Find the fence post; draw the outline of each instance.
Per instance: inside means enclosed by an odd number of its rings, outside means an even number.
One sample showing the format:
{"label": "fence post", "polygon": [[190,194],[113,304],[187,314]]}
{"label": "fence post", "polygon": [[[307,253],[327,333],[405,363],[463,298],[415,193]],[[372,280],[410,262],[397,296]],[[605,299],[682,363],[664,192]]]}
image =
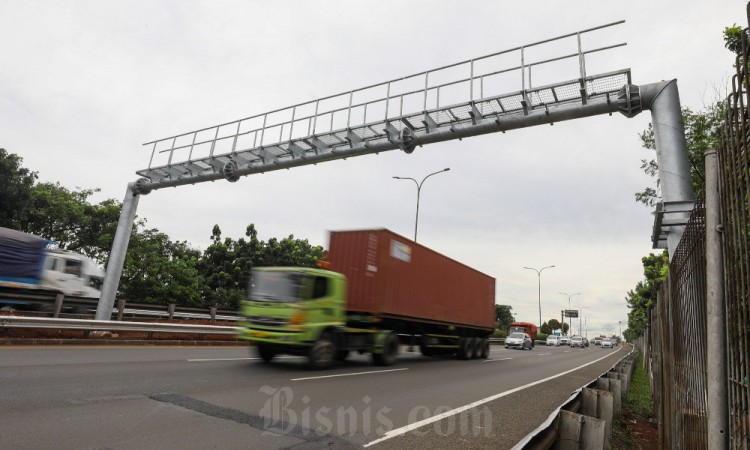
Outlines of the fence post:
{"label": "fence post", "polygon": [[168,319],[171,320],[174,318],[175,309],[176,305],[172,303],[168,304]]}
{"label": "fence post", "polygon": [[58,293],[55,300],[53,318],[59,318],[59,316],[61,311],[64,298],[64,296],[62,293]]}
{"label": "fence post", "polygon": [[705,150],[705,211],[706,253],[707,361],[707,376],[708,450],[723,449],[728,447],[728,422],[726,336],[725,303],[723,287],[724,280],[721,235],[721,222],[717,154],[715,149]]}
{"label": "fence post", "polygon": [[211,307],[209,311],[210,311],[210,319],[213,323],[216,319],[217,307]]}

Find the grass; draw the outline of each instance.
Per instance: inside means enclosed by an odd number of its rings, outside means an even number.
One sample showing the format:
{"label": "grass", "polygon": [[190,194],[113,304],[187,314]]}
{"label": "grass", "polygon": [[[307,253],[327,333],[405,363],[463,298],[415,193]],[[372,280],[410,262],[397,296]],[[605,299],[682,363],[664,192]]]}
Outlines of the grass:
{"label": "grass", "polygon": [[628,393],[623,397],[621,418],[613,423],[611,446],[613,450],[619,449],[650,448],[655,448],[656,442],[642,442],[643,437],[633,434],[634,426],[628,426],[628,422],[632,423],[639,422],[646,424],[653,416],[653,402],[648,374],[643,368],[643,355],[639,356]]}

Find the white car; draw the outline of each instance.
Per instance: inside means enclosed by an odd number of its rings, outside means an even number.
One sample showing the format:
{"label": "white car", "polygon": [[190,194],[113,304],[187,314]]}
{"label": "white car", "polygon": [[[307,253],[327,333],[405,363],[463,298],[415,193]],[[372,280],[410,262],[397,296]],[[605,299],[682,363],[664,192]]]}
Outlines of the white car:
{"label": "white car", "polygon": [[548,346],[559,346],[560,344],[560,336],[555,335],[551,335],[547,337],[546,344]]}
{"label": "white car", "polygon": [[561,336],[560,339],[560,345],[570,345],[570,340],[571,340],[570,336]]}
{"label": "white car", "polygon": [[601,348],[613,348],[614,346],[614,344],[611,339],[607,338],[603,338],[601,342]]}
{"label": "white car", "polygon": [[515,332],[510,334],[505,340],[505,348],[518,348],[522,350],[527,348],[532,351],[533,347],[533,342],[527,333],[523,333]]}

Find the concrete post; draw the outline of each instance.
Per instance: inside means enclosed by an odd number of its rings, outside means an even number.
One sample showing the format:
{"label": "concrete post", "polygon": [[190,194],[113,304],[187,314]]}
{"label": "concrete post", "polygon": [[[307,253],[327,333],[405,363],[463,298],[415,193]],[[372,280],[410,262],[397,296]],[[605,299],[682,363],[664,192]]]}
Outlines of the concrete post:
{"label": "concrete post", "polygon": [[717,152],[713,149],[705,151],[705,217],[706,239],[706,260],[707,318],[706,322],[707,336],[707,378],[708,450],[728,448],[728,418],[726,333],[723,261],[721,234],[721,223]]}
{"label": "concrete post", "polygon": [[604,440],[606,425],[605,421],[594,417],[590,417],[564,410],[560,410],[559,435],[555,448],[559,450],[596,450],[607,449],[610,447],[605,447]]}
{"label": "concrete post", "polygon": [[168,319],[171,320],[174,318],[175,309],[177,304],[171,303],[169,304],[168,305]]}
{"label": "concrete post", "polygon": [[121,298],[118,302],[118,308],[117,321],[122,321],[126,304],[126,300]]}
{"label": "concrete post", "polygon": [[95,320],[111,320],[112,313],[116,294],[122,272],[124,261],[134,222],[138,203],[140,196],[135,189],[135,183],[129,183],[126,192],[107,267],[100,298],[96,311]]}
{"label": "concrete post", "polygon": [[210,319],[213,323],[216,319],[217,307],[211,307],[210,310]]}
{"label": "concrete post", "polygon": [[58,293],[55,300],[53,318],[59,318],[59,316],[61,311],[64,298],[64,296],[62,293]]}

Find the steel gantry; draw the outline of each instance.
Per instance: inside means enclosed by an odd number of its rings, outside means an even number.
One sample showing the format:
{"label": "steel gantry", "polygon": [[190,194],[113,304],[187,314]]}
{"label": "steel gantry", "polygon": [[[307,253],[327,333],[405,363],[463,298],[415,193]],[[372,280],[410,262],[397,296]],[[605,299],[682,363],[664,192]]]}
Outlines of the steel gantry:
{"label": "steel gantry", "polygon": [[[139,197],[157,189],[224,179],[234,183],[242,176],[399,149],[410,154],[419,146],[451,140],[615,112],[631,118],[645,109],[651,109],[655,131],[660,182],[664,204],[693,201],[693,196],[678,94],[675,81],[639,86],[632,84],[630,69],[619,69],[597,74],[586,73],[586,56],[620,47],[625,43],[587,48],[582,43],[590,33],[619,25],[621,21],[545,40],[289,107],[149,142],[151,153],[148,167],[137,172],[140,178],[128,186],[95,319],[106,320],[110,318]],[[678,211],[664,221],[661,214],[654,232],[654,247],[668,246],[671,254],[682,233],[684,213]],[[570,50],[560,55],[537,60],[530,59],[531,51],[552,44],[569,44]],[[533,82],[551,66],[552,75],[566,80],[537,86]],[[568,63],[567,77],[559,67],[561,63]]]}

